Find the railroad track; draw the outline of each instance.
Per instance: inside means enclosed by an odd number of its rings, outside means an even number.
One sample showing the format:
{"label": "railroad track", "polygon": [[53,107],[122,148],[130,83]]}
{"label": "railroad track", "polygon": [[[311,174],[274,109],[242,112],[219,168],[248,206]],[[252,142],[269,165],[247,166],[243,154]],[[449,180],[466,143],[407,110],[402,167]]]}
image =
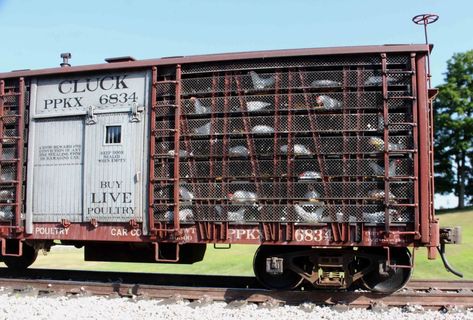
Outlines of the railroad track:
{"label": "railroad track", "polygon": [[334,305],[348,307],[367,308],[388,307],[392,306],[399,307],[410,305],[419,305],[429,309],[473,308],[473,281],[441,281],[419,280],[411,281],[406,288],[394,294],[387,295],[361,291],[271,291],[260,288],[253,277],[211,276],[123,273],[30,269],[21,276],[0,267],[0,286],[17,293],[26,292],[41,295],[55,294],[68,295],[93,295],[168,299],[172,301],[184,299],[201,303],[208,303],[212,301],[224,301],[236,305],[243,305],[247,303],[267,304],[276,306],[282,304],[289,304],[294,305],[308,302],[319,305]]}

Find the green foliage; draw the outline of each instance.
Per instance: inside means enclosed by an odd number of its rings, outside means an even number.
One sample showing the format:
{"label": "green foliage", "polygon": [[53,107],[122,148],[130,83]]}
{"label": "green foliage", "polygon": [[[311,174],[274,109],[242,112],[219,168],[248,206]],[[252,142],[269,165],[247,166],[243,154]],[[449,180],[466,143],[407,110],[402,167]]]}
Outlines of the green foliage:
{"label": "green foliage", "polygon": [[473,49],[464,53],[456,53],[447,63],[447,69],[445,83],[439,87],[439,94],[434,104],[435,128],[435,175],[436,192],[443,193],[449,193],[453,191],[459,198],[459,207],[462,208],[467,200],[473,196],[473,172],[472,168],[473,158]]}
{"label": "green foliage", "polygon": [[[467,210],[460,210],[439,215],[440,226],[461,226],[462,230],[462,240],[461,244],[446,246],[446,256],[450,264],[457,270],[464,274],[463,280],[473,280],[472,255],[473,257],[473,210],[471,207]],[[413,277],[416,279],[439,279],[462,280],[446,270],[439,256],[436,260],[427,260],[427,250],[424,248],[420,248],[416,251],[415,258],[415,265]]]}

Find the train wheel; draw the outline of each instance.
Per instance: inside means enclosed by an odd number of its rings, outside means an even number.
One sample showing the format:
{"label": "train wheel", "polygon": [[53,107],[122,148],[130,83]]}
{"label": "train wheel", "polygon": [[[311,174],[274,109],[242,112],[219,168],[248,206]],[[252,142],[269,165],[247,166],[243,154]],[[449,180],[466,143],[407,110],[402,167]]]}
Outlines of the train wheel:
{"label": "train wheel", "polygon": [[33,264],[36,259],[38,255],[38,250],[34,249],[33,247],[26,244],[23,244],[23,255],[19,257],[15,257],[9,256],[2,257],[3,261],[7,266],[8,268],[16,270],[24,270],[28,268],[31,264]]}
{"label": "train wheel", "polygon": [[284,259],[283,273],[275,275],[271,274],[266,271],[266,264],[267,258],[278,256],[283,257],[285,253],[293,251],[281,246],[260,246],[255,254],[253,262],[253,267],[255,275],[259,282],[268,289],[283,290],[290,290],[296,288],[302,283],[303,279],[300,275],[288,268],[288,264],[287,259]]}
{"label": "train wheel", "polygon": [[[412,268],[391,268],[384,273],[381,266],[377,265],[375,269],[362,277],[362,284],[368,289],[375,292],[386,293],[392,293],[404,287],[409,280],[412,272]],[[410,251],[406,248],[390,248],[391,256],[391,263],[397,265],[412,266],[412,260]],[[373,253],[375,256],[375,264],[386,261],[387,257],[386,251],[377,250],[375,251],[366,251],[366,253]]]}

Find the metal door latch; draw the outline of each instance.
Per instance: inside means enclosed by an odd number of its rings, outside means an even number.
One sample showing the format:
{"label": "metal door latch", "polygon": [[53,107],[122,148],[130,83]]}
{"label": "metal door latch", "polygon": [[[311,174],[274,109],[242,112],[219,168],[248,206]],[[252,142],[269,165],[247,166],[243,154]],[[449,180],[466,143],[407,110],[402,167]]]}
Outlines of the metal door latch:
{"label": "metal door latch", "polygon": [[87,125],[91,125],[96,123],[97,122],[97,118],[94,112],[95,107],[92,105],[90,105],[87,110],[87,113],[85,122]]}
{"label": "metal door latch", "polygon": [[137,122],[141,121],[141,114],[144,110],[144,106],[139,106],[138,103],[133,103],[132,108],[131,122]]}

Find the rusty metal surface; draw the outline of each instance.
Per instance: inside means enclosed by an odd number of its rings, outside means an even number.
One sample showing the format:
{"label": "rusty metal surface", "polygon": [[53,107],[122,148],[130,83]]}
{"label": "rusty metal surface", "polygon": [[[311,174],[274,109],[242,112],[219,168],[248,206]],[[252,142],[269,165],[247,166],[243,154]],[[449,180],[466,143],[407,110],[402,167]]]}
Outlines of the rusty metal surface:
{"label": "rusty metal surface", "polygon": [[430,145],[424,142],[432,138],[429,108],[426,91],[425,57],[429,50],[429,45],[379,46],[290,50],[198,56],[43,70],[36,74],[63,76],[62,72],[118,70],[129,68],[152,69],[151,98],[151,124],[149,194],[149,227],[151,236],[145,236],[147,229],[138,229],[135,220],[131,229],[125,224],[109,224],[96,220],[94,226],[74,223],[67,228],[58,223],[35,223],[35,231],[28,239],[104,240],[115,241],[148,241],[261,243],[265,242],[322,245],[408,245],[421,233],[423,243],[428,243],[432,219],[432,172],[425,168],[431,166]]}
{"label": "rusty metal surface", "polygon": [[[183,243],[237,243],[246,244],[277,243],[291,245],[345,246],[383,246],[387,245],[400,246],[407,246],[413,244],[414,239],[412,234],[403,234],[405,227],[391,226],[391,235],[387,238],[383,226],[364,225],[362,229],[347,224],[313,225],[274,224],[270,223],[263,225],[245,225],[202,222],[203,223],[181,225],[181,233],[168,238],[159,240]],[[72,222],[67,228],[57,223],[36,223],[32,234],[24,238],[30,240],[52,240],[101,241],[134,242],[148,242],[158,240],[157,235],[151,236],[145,236],[140,228],[132,228],[129,224],[111,223],[98,223],[95,227],[87,223],[77,224]]]}
{"label": "rusty metal surface", "polygon": [[24,181],[23,177],[24,163],[23,153],[24,145],[24,137],[25,83],[24,78],[20,78],[9,81],[0,80],[0,183],[0,224],[7,223],[3,228],[9,230],[4,233],[8,234],[11,232],[14,236],[22,231],[21,219]]}
{"label": "rusty metal surface", "polygon": [[98,64],[83,66],[63,68],[53,68],[47,69],[10,72],[0,73],[0,79],[19,77],[42,76],[65,73],[83,72],[104,70],[134,68],[141,69],[155,66],[192,63],[215,61],[223,61],[245,59],[280,57],[289,57],[309,55],[320,55],[335,54],[339,55],[352,54],[377,53],[386,52],[384,53],[403,52],[430,52],[430,45],[422,44],[416,44],[414,45],[389,45],[367,46],[340,47],[324,48],[317,48],[282,50],[263,51],[202,55],[143,60],[128,62],[121,62],[109,64]]}
{"label": "rusty metal surface", "polygon": [[418,123],[418,129],[419,139],[418,143],[419,153],[419,174],[420,200],[419,204],[420,212],[420,220],[421,242],[428,243],[430,235],[430,224],[432,216],[431,207],[432,198],[431,179],[430,172],[432,164],[431,163],[430,146],[432,142],[430,142],[431,136],[429,126],[429,115],[427,93],[427,82],[425,81],[426,73],[426,56],[416,56],[417,79]]}
{"label": "rusty metal surface", "polygon": [[[276,60],[235,61],[226,63],[190,64],[183,66],[182,75],[176,83],[180,90],[173,90],[167,82],[157,83],[155,143],[154,204],[155,220],[176,225],[175,218],[179,214],[179,223],[209,222],[262,223],[262,230],[266,229],[268,223],[282,224],[303,223],[330,223],[335,242],[339,241],[336,230],[343,236],[349,231],[343,224],[373,223],[382,224],[388,232],[392,223],[405,223],[407,231],[414,229],[411,225],[415,220],[414,210],[418,207],[417,193],[413,189],[417,178],[414,174],[411,161],[417,152],[417,141],[411,140],[418,130],[412,114],[416,99],[412,91],[412,82],[424,80],[416,78],[414,61],[410,54],[368,54],[356,56],[344,56],[330,55],[310,58],[304,57]],[[179,101],[177,107],[182,109],[182,114],[176,118],[176,111],[168,107],[168,100]]]}

